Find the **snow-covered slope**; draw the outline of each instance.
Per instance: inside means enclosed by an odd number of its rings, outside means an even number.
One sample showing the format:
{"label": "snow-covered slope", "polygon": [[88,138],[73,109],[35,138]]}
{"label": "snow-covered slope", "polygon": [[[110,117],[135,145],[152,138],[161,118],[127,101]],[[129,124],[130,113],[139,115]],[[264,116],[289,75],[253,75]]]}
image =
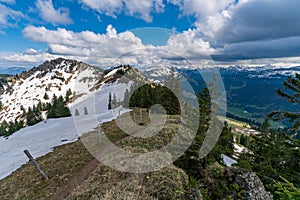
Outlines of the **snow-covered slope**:
{"label": "snow-covered slope", "polygon": [[[41,122],[35,125],[24,128],[15,133],[7,139],[0,137],[0,180],[10,174],[28,161],[28,160],[23,151],[27,148],[34,157],[39,157],[52,151],[54,147],[75,141],[83,134],[93,130],[100,124],[112,120],[117,117],[116,112],[122,114],[129,111],[129,110],[118,107],[113,110],[108,110],[107,108],[108,96],[106,95],[107,91],[111,91],[115,90],[122,91],[126,85],[112,84],[114,85],[105,85],[92,95],[83,101],[73,104],[74,108],[88,107],[89,111],[88,115],[81,114],[79,116],[55,119],[49,119],[45,122]],[[98,107],[100,108],[97,113],[91,111],[91,108],[96,105],[91,103],[95,103],[96,101]]]}
{"label": "snow-covered slope", "polygon": [[[123,108],[119,105],[112,110],[108,110],[108,105],[109,93],[113,94],[119,103],[123,100],[125,90],[130,88],[132,81],[125,82],[120,80],[116,70],[109,72],[107,76],[98,78],[99,72],[95,69],[82,63],[74,61],[62,60],[46,73],[42,75],[41,68],[35,71],[33,70],[32,74],[23,74],[24,78],[12,82],[6,87],[11,87],[11,95],[7,90],[1,98],[7,100],[11,105],[6,109],[14,111],[13,107],[13,103],[19,103],[19,105],[30,106],[36,102],[34,96],[37,100],[43,99],[45,87],[51,88],[47,92],[50,98],[54,94],[58,95],[64,94],[69,87],[75,91],[74,100],[69,105],[73,117],[46,120],[35,125],[26,127],[16,132],[7,139],[0,137],[0,174],[0,180],[10,174],[28,161],[23,152],[27,148],[34,157],[38,157],[44,155],[53,150],[54,147],[77,140],[81,136],[86,133],[93,130],[100,124],[107,121],[110,121],[119,115],[130,110]],[[69,82],[54,79],[50,80],[52,75],[62,76],[65,80],[69,79]],[[35,89],[29,90],[31,87],[26,88],[27,84],[32,84]],[[11,119],[13,119],[13,115],[18,116],[18,112],[9,112],[12,113]],[[3,117],[6,117],[5,112],[1,111]],[[26,94],[27,89],[31,95]],[[61,86],[61,90],[55,89]],[[25,100],[25,103],[19,99]],[[78,111],[77,115],[75,114],[77,109]],[[45,85],[40,87],[40,84]]]}
{"label": "snow-covered slope", "polygon": [[[65,97],[67,90],[71,89],[74,95],[73,98],[84,95],[93,90],[97,87],[97,84],[101,78],[102,74],[102,70],[77,61],[61,59],[57,59],[52,61],[48,61],[38,67],[14,77],[10,77],[7,84],[4,87],[3,93],[0,97],[0,101],[3,103],[3,108],[0,112],[0,123],[4,120],[8,121],[21,120],[20,118],[22,113],[21,106],[26,110],[34,105],[38,105],[39,101],[43,103],[47,103],[52,101],[53,95]],[[49,99],[44,98],[45,94],[49,95]]]}

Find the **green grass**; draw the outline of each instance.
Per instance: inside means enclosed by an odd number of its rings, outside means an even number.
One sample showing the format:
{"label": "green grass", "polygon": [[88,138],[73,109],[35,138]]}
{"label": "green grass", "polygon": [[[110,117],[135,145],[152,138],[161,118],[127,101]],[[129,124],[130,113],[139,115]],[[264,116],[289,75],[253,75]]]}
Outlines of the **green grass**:
{"label": "green grass", "polygon": [[249,118],[253,118],[253,115],[251,113],[247,112],[246,112],[243,110],[233,107],[228,107],[227,110],[228,112],[240,117],[251,119]]}

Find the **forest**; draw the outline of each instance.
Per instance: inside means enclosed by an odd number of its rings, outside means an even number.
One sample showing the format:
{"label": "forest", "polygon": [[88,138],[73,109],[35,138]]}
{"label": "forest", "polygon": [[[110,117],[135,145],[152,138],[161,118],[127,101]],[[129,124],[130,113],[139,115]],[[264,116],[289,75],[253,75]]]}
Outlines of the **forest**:
{"label": "forest", "polygon": [[[289,135],[282,129],[277,130],[270,127],[270,120],[289,120],[293,125],[288,131],[297,131],[300,126],[300,114],[291,112],[273,112],[266,116],[263,123],[249,123],[254,128],[259,130],[260,135],[252,135],[248,136],[242,135],[241,142],[248,150],[243,152],[239,157],[233,167],[256,173],[264,185],[267,191],[271,193],[274,199],[300,199],[300,141]],[[209,154],[203,158],[199,158],[199,151],[206,134],[211,115],[211,107],[210,92],[208,88],[204,87],[198,95],[199,110],[200,114],[198,131],[193,142],[185,154],[175,161],[175,165],[181,168],[188,174],[190,183],[190,188],[197,189],[201,188],[201,193],[205,199],[244,199],[244,193],[234,181],[232,177],[228,178],[223,172],[226,168],[221,156],[223,154],[229,156],[234,155],[234,140],[235,134],[230,126],[226,122],[217,143]],[[158,103],[164,106],[168,114],[173,115],[180,115],[179,104],[180,101],[173,92],[166,87],[158,85],[144,85],[136,89],[133,85],[130,91],[126,90],[124,103],[132,107],[150,108],[154,104]],[[278,89],[277,94],[293,103],[300,103],[300,74],[293,77],[289,77],[284,83],[285,90]],[[175,79],[171,77],[167,80]]]}

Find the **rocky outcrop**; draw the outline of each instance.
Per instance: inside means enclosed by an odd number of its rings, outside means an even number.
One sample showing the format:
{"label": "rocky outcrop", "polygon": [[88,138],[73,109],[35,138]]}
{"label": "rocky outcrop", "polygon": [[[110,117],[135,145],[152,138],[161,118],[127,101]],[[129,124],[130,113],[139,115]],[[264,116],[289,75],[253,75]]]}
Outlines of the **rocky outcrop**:
{"label": "rocky outcrop", "polygon": [[271,200],[273,199],[271,194],[265,190],[265,188],[263,184],[259,178],[254,172],[250,172],[246,170],[245,169],[232,167],[233,168],[225,168],[224,171],[224,175],[228,177],[232,178],[233,182],[234,182],[239,185],[240,190],[244,190],[244,199],[253,200]]}

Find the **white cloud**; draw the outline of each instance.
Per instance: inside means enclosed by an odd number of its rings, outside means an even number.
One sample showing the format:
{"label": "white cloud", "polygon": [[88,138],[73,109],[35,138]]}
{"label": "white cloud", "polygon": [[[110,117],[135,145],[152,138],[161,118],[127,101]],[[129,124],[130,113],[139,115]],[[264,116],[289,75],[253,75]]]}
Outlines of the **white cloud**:
{"label": "white cloud", "polygon": [[240,0],[236,5],[232,4],[226,9],[209,17],[209,18],[204,21],[198,21],[196,25],[199,31],[209,40],[222,46],[226,44],[250,41],[269,40],[288,37],[300,36],[300,13],[297,11],[300,6],[300,1],[296,0],[290,0],[288,4],[284,1],[251,0]]}
{"label": "white cloud", "polygon": [[162,62],[171,62],[175,63],[182,59],[193,60],[210,59],[209,55],[216,51],[209,45],[209,43],[201,39],[195,29],[186,31],[180,34],[176,34],[172,35],[167,42],[166,46],[160,46],[144,45],[141,39],[135,36],[132,32],[128,31],[120,33],[117,33],[116,29],[109,25],[106,30],[106,34],[97,34],[91,31],[75,32],[61,28],[54,30],[49,30],[44,27],[27,26],[23,31],[24,36],[29,39],[38,42],[44,42],[48,44],[48,48],[47,53],[51,55],[56,55],[60,56],[73,57],[92,64],[107,65],[111,65],[116,62],[131,62],[128,64],[141,64],[145,65],[154,63],[157,65]]}
{"label": "white cloud", "polygon": [[99,34],[96,34],[90,31],[83,31],[78,33],[64,29],[65,28],[59,28],[56,30],[49,30],[44,27],[43,27],[28,26],[24,28],[23,33],[24,37],[36,42],[43,42],[51,44],[57,44],[71,46],[83,47],[87,47],[94,46],[99,44],[103,38],[103,35]]}
{"label": "white cloud", "polygon": [[111,58],[117,58],[125,54],[129,53],[138,49],[142,49],[145,48],[140,39],[135,36],[132,32],[127,31],[117,35],[116,37],[109,37],[102,41],[100,45],[93,49],[92,56],[96,57]]}
{"label": "white cloud", "polygon": [[38,51],[32,48],[30,48],[23,51],[24,56],[25,55],[36,55],[40,53],[40,51]]}
{"label": "white cloud", "polygon": [[168,0],[168,2],[178,6],[185,16],[186,15],[193,15],[199,19],[197,20],[202,20],[207,18],[208,17],[216,14],[227,8],[228,6],[234,2],[234,0]]}
{"label": "white cloud", "polygon": [[107,0],[81,0],[82,3],[90,8],[99,12],[100,14],[104,14],[108,16],[115,17],[117,13],[121,12],[122,8],[122,0],[113,0],[115,1]]}
{"label": "white cloud", "polygon": [[9,4],[15,4],[15,0],[0,0],[0,2],[6,3]]}
{"label": "white cloud", "polygon": [[[47,55],[56,55],[70,57],[68,58],[74,57],[83,61],[88,61],[93,64],[108,62],[111,63],[115,59],[119,59],[123,55],[129,52],[134,51],[138,49],[144,49],[145,47],[142,43],[141,39],[137,38],[132,32],[127,31],[122,33],[118,33],[110,24],[107,28],[105,34],[97,34],[93,32],[89,31],[75,32],[61,28],[54,30],[49,30],[44,27],[40,27],[30,26],[24,28],[23,33],[24,37],[36,42],[44,42],[48,44]],[[26,51],[19,57],[28,57],[28,54],[35,52],[31,49]],[[128,59],[133,55],[127,55],[121,59]],[[36,56],[32,56],[29,58],[36,58]],[[130,58],[132,60],[134,58]]]}
{"label": "white cloud", "polygon": [[165,4],[164,6],[163,0],[113,0],[115,1],[107,0],[81,0],[82,3],[87,7],[97,11],[98,13],[102,14],[116,18],[117,17],[116,15],[124,12],[125,14],[139,18],[140,18],[147,22],[152,22],[152,18],[151,13],[154,12],[159,13],[164,11]]}
{"label": "white cloud", "polygon": [[13,10],[14,9],[9,8],[6,6],[2,4],[0,4],[0,11],[1,9],[0,16],[0,25],[2,25],[4,27],[9,27],[16,26],[16,22],[20,19],[25,17],[24,16],[21,12]]}
{"label": "white cloud", "polygon": [[165,6],[162,0],[155,0],[151,1],[147,0],[123,0],[130,16],[136,16],[146,21],[147,22],[152,22],[152,18],[151,13],[153,11],[159,13],[164,11],[164,8]]}
{"label": "white cloud", "polygon": [[43,53],[41,52],[37,54],[16,53],[0,53],[0,67],[18,66],[19,67],[27,67],[31,68],[35,65],[41,64],[42,63],[47,60],[50,60],[55,58],[55,56],[47,53]]}
{"label": "white cloud", "polygon": [[145,20],[145,21],[150,22],[152,21],[152,17],[150,15],[152,3],[151,1],[131,0],[124,0],[125,5],[128,10],[129,15],[133,16],[136,15],[141,16],[139,17]]}
{"label": "white cloud", "polygon": [[89,55],[91,50],[89,49],[91,48],[84,48],[80,47],[68,46],[56,44],[49,44],[49,46],[47,50],[48,53],[56,55],[60,55],[69,56],[67,55],[75,56],[79,56],[84,57]]}
{"label": "white cloud", "polygon": [[166,46],[162,48],[170,52],[176,53],[172,55],[174,56],[176,54],[181,57],[185,59],[190,59],[194,60],[206,58],[209,59],[209,55],[210,55],[216,51],[210,46],[209,42],[204,41],[198,34],[198,31],[195,29],[190,29],[188,30],[183,32],[183,33],[171,35],[168,41]]}
{"label": "white cloud", "polygon": [[259,60],[263,61],[263,59],[270,61],[274,58],[279,59],[288,59],[288,57],[296,57],[300,55],[299,45],[300,31],[300,13],[297,11],[300,6],[300,1],[296,0],[290,0],[288,4],[284,1],[252,0],[240,0],[236,3],[232,0],[211,1],[199,0],[169,0],[168,2],[178,6],[184,15],[195,16],[196,20],[195,24],[196,28],[192,31],[186,31],[181,37],[177,38],[175,46],[184,47],[181,52],[183,55],[196,56],[201,54],[201,50],[200,46],[205,47],[209,47],[207,52],[212,53],[215,59],[231,62],[246,60],[255,63]]}
{"label": "white cloud", "polygon": [[69,16],[69,9],[67,8],[60,8],[56,9],[54,8],[52,0],[37,0],[35,4],[39,11],[42,18],[43,19],[48,22],[52,23],[53,25],[57,25],[61,24],[65,25],[66,24],[70,24],[73,22],[71,18]]}

